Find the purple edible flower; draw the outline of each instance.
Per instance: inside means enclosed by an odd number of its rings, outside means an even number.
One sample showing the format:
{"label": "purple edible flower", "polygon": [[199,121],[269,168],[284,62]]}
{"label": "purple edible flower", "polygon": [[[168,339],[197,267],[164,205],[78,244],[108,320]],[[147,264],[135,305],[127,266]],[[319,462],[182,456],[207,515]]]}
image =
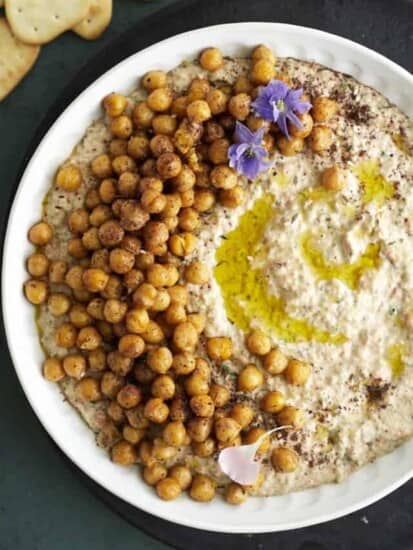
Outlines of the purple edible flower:
{"label": "purple edible flower", "polygon": [[289,135],[287,122],[289,121],[298,128],[302,128],[302,124],[296,114],[302,114],[308,111],[311,107],[310,103],[300,99],[303,92],[302,88],[294,90],[289,88],[285,83],[279,80],[273,80],[266,86],[261,88],[258,97],[252,104],[255,111],[258,116],[266,120],[277,123],[283,133],[289,139]]}
{"label": "purple edible flower", "polygon": [[230,146],[228,152],[229,166],[236,169],[237,172],[244,175],[251,180],[255,179],[259,173],[266,171],[271,162],[265,160],[268,156],[268,151],[263,147],[262,142],[265,130],[264,126],[253,133],[247,126],[237,121],[235,131],[235,137],[238,142]]}

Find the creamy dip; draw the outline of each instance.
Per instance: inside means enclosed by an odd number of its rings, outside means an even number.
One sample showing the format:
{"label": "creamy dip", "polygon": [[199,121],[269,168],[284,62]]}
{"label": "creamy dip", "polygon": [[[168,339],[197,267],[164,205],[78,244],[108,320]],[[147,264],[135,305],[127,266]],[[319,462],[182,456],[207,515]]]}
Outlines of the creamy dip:
{"label": "creamy dip", "polygon": [[[408,118],[376,91],[345,75],[315,64],[289,58],[277,60],[277,70],[290,76],[295,87],[302,87],[312,96],[324,95],[338,100],[340,111],[330,122],[336,141],[325,156],[316,155],[308,148],[292,158],[274,152],[272,169],[253,182],[241,181],[247,194],[244,203],[233,210],[218,206],[204,216],[197,232],[199,244],[193,257],[208,265],[214,276],[206,286],[190,285],[190,310],[204,312],[207,318],[206,336],[230,336],[236,349],[232,359],[213,369],[214,381],[234,388],[232,402],[247,401],[257,409],[255,424],[273,427],[273,417],[259,410],[260,397],[270,389],[280,389],[290,404],[299,406],[305,413],[305,426],[297,432],[279,432],[274,436],[298,451],[301,457],[299,469],[287,475],[276,473],[270,464],[264,464],[264,482],[256,493],[263,495],[279,494],[342,479],[356,469],[398,446],[413,434],[413,168],[413,130]],[[92,124],[68,160],[81,168],[85,182],[75,195],[51,187],[44,209],[44,219],[54,227],[55,235],[45,251],[49,258],[72,262],[65,249],[71,236],[65,224],[66,214],[82,205],[86,191],[97,183],[88,166],[91,160],[106,149],[111,137],[103,119]],[[312,375],[304,388],[288,385],[282,377],[267,377],[263,386],[250,395],[235,391],[236,374],[245,363],[254,361],[244,345],[246,327],[262,328],[284,353],[312,364]],[[238,75],[248,73],[249,61],[241,59],[227,60],[223,68],[210,74],[194,63],[185,63],[169,73],[170,84],[177,92],[185,89],[196,75],[233,84]],[[98,436],[104,421],[104,402],[84,404],[77,399],[71,378],[61,383],[62,391]],[[42,344],[49,355],[62,356],[68,352],[54,343],[55,327],[67,320],[65,316],[56,319],[41,305],[38,321]],[[333,195],[323,191],[319,183],[321,171],[335,163],[345,167],[346,183],[344,190]],[[220,473],[215,457],[202,459],[191,455],[188,447],[173,460],[186,461],[195,471],[213,474],[222,485],[230,481]],[[260,286],[252,299],[243,286],[249,271]],[[256,230],[255,242],[248,244],[243,237]],[[140,91],[131,94],[131,105],[144,94]]]}

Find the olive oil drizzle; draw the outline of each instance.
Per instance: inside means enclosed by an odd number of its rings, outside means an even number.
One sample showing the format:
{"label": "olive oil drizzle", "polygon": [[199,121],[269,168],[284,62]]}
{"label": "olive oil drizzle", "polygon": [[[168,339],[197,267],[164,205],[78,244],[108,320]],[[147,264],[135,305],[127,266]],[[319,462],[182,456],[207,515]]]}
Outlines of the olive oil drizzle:
{"label": "olive oil drizzle", "polygon": [[378,206],[382,206],[386,200],[392,199],[395,191],[394,186],[391,182],[387,181],[381,173],[378,162],[375,160],[370,159],[359,163],[353,169],[354,174],[358,177],[363,187],[362,199],[365,204],[372,202],[375,202]]}

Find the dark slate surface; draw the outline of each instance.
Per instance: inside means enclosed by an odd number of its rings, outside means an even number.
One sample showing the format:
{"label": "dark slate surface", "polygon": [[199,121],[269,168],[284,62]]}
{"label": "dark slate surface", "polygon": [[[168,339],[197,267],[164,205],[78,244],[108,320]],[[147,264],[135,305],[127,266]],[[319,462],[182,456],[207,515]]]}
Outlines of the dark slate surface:
{"label": "dark slate surface", "polygon": [[[413,481],[380,502],[348,517],[319,526],[285,533],[249,536],[220,535],[179,527],[134,509],[111,495],[90,481],[57,450],[32,414],[15,377],[3,337],[1,342],[2,362],[0,373],[0,386],[2,390],[0,425],[0,550],[33,550],[165,548],[133,528],[132,524],[176,548],[189,549],[227,549],[328,550],[413,549]],[[50,124],[67,104],[88,84],[119,60],[152,43],[182,31],[217,23],[240,21],[277,21],[314,27],[347,37],[379,51],[411,71],[413,67],[413,5],[411,0],[267,0],[202,0],[167,1],[143,5],[134,0],[117,1],[114,22],[102,39],[86,48],[85,43],[69,34],[47,47],[34,71],[11,97],[0,105],[0,174],[1,186],[0,217],[3,227],[7,212],[7,205],[14,193],[16,179],[33,149]],[[144,16],[159,10],[161,4],[173,4],[169,7],[144,20]],[[108,509],[115,511],[130,523],[126,522]],[[119,36],[125,28],[131,29]],[[76,75],[77,67],[84,65]]]}

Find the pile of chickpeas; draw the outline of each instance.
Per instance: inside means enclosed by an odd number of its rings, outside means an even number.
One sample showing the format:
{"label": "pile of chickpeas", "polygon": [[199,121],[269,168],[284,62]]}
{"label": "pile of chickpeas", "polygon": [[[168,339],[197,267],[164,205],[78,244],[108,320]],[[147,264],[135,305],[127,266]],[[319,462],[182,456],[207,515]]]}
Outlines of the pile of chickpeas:
{"label": "pile of chickpeas", "polygon": [[[197,246],[196,230],[203,214],[219,204],[231,209],[242,203],[245,194],[235,171],[228,166],[227,156],[236,120],[244,121],[253,130],[266,124],[265,145],[270,153],[276,145],[286,155],[301,151],[306,135],[314,151],[322,151],[331,140],[329,127],[317,124],[335,112],[331,100],[324,98],[314,101],[312,114],[302,115],[303,129],[290,129],[293,137],[289,142],[271,126],[251,113],[250,104],[260,86],[277,77],[288,81],[288,76],[276,74],[274,55],[263,45],[253,50],[250,76],[240,76],[233,85],[214,86],[206,79],[194,78],[185,94],[177,95],[168,85],[167,75],[162,71],[152,71],[143,76],[142,85],[149,95],[131,108],[126,97],[113,92],[102,100],[112,135],[107,152],[96,157],[89,166],[98,183],[86,192],[84,205],[67,215],[67,226],[72,236],[66,246],[70,261],[51,261],[45,252],[53,237],[53,227],[43,220],[31,227],[28,237],[37,250],[26,261],[31,279],[24,284],[25,295],[33,305],[46,307],[58,320],[54,342],[68,353],[62,358],[48,356],[43,365],[43,375],[50,381],[59,382],[67,377],[75,380],[79,400],[106,403],[106,420],[99,437],[110,449],[112,461],[120,465],[142,464],[144,481],[153,486],[161,499],[173,500],[186,490],[195,501],[210,501],[216,493],[216,483],[211,476],[194,473],[185,463],[170,465],[182,447],[189,446],[194,457],[211,457],[225,447],[255,442],[266,430],[252,425],[256,411],[248,402],[234,403],[229,387],[213,382],[211,364],[219,365],[233,356],[232,340],[223,336],[199,340],[205,328],[205,315],[187,310],[188,294],[186,284],[205,285],[210,279],[209,267],[189,258]],[[246,347],[258,361],[244,366],[238,376],[238,390],[250,395],[265,384],[265,377],[282,375],[289,384],[304,385],[312,371],[308,364],[286,357],[261,330],[253,330],[246,338]],[[287,404],[282,391],[267,391],[259,405],[264,413],[275,416],[278,423],[298,430],[303,425],[303,411]],[[58,189],[70,193],[78,191],[84,181],[78,166],[66,163],[58,172],[55,183]],[[298,467],[298,455],[292,448],[278,447],[272,450],[271,461],[277,472],[292,472]],[[200,66],[212,72],[224,66],[223,56],[217,48],[207,48],[199,58]],[[224,492],[227,502],[242,503],[262,479],[253,488],[230,483]],[[258,453],[268,452],[271,443],[267,438]]]}

